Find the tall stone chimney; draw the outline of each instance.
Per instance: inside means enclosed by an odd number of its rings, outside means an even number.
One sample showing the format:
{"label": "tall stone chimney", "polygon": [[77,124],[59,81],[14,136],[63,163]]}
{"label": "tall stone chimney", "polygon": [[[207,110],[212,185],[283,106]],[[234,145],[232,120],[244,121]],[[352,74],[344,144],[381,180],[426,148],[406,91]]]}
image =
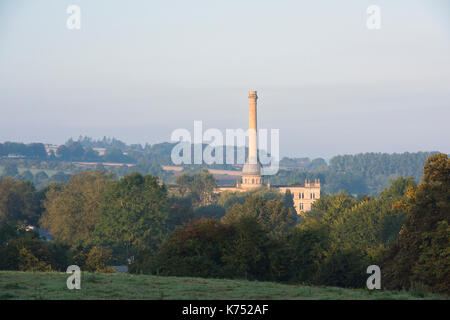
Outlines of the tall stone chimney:
{"label": "tall stone chimney", "polygon": [[252,165],[258,164],[257,143],[257,99],[258,99],[256,91],[250,91],[249,94],[249,150],[248,163]]}
{"label": "tall stone chimney", "polygon": [[248,96],[249,100],[249,140],[248,157],[246,162],[243,167],[242,176],[242,188],[252,188],[259,187],[263,184],[262,177],[260,173],[260,164],[258,158],[257,130],[257,99],[258,99],[256,91],[250,91]]}

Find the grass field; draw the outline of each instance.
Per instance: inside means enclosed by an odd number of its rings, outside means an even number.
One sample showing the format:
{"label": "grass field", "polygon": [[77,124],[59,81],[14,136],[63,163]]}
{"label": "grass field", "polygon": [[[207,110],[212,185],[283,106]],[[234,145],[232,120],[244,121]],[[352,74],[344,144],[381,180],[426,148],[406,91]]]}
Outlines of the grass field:
{"label": "grass field", "polygon": [[64,273],[48,272],[22,272],[0,271],[0,300],[11,299],[149,299],[153,300],[166,299],[225,299],[229,300],[252,299],[280,299],[284,300],[293,299],[353,299],[447,299],[446,297],[422,293],[396,292],[380,290],[374,291],[359,289],[347,289],[331,287],[314,287],[255,281],[168,277],[122,274],[103,274],[81,273],[81,290],[67,290],[66,282],[68,275]]}

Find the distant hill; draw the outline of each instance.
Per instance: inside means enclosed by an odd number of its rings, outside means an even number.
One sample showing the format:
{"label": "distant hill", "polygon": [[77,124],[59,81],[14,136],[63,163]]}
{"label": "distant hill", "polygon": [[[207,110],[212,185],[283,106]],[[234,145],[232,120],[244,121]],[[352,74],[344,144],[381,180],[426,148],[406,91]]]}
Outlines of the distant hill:
{"label": "distant hill", "polygon": [[[323,192],[332,193],[345,190],[353,194],[371,194],[375,195],[388,185],[390,180],[402,176],[412,176],[418,181],[422,175],[423,166],[427,158],[439,152],[434,152],[398,153],[364,153],[353,155],[338,155],[332,158],[328,163],[322,158],[311,159],[307,157],[295,158],[284,157],[280,161],[280,170],[277,175],[269,177],[272,184],[285,185],[302,184],[306,178],[320,178]],[[171,157],[173,148],[178,143],[171,143],[167,142],[141,145],[137,144],[128,145],[118,139],[105,137],[99,140],[81,136],[77,140],[69,139],[63,146],[56,146],[56,152],[46,152],[45,146],[41,143],[26,144],[11,142],[0,143],[0,158],[4,159],[0,165],[7,165],[6,161],[21,161],[26,164],[28,160],[33,160],[32,168],[49,169],[59,167],[59,171],[66,172],[70,170],[64,163],[74,164],[79,163],[90,163],[93,168],[98,162],[98,168],[102,168],[101,163],[116,163],[121,167],[114,169],[118,177],[133,171],[158,175],[165,181],[171,181],[175,173],[161,168],[174,165]],[[216,170],[229,170],[214,173],[220,184],[233,184],[236,180],[234,173],[241,170],[241,165],[221,164],[206,164],[200,165],[195,164],[182,165],[184,170],[192,173],[204,168]],[[248,148],[234,148],[235,160],[239,150],[243,151],[246,158]],[[43,167],[38,162],[44,162],[58,163],[56,165]],[[194,145],[191,145],[191,158],[193,163],[194,151]],[[223,147],[224,163],[228,147]],[[202,144],[202,151],[208,145]],[[26,165],[20,167],[29,169]],[[101,149],[102,153],[97,152]]]}
{"label": "distant hill", "polygon": [[394,179],[400,176],[408,177],[414,177],[417,182],[421,178],[423,167],[427,158],[437,153],[437,151],[432,152],[400,153],[386,154],[388,153],[367,153],[352,155],[340,155],[333,157],[330,161],[329,165],[325,165],[319,160],[321,165],[315,166],[311,166],[315,160],[311,161],[307,158],[299,158],[283,159],[283,164],[292,166],[288,169],[280,166],[281,169],[277,175],[270,178],[272,184],[285,184],[290,185],[303,183],[305,178],[320,178],[321,182],[323,186],[322,190],[328,193],[334,193],[342,190],[346,190],[353,194],[377,194],[389,185],[390,179]]}

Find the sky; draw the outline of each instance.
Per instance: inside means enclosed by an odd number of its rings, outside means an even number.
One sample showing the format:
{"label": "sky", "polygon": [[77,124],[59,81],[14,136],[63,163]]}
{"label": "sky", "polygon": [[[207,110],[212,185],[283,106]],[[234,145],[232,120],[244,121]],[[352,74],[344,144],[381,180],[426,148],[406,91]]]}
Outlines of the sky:
{"label": "sky", "polygon": [[[203,128],[234,129],[248,127],[248,90],[258,90],[258,128],[280,129],[280,156],[323,158],[328,159],[335,155],[368,152],[396,152],[437,151],[450,153],[450,2],[446,0],[349,0],[343,1],[257,0],[124,1],[102,0],[1,0],[0,5],[0,141],[37,142],[63,144],[68,138],[83,135],[95,138],[115,137],[128,143],[155,143],[169,141],[172,132],[181,127],[193,132],[194,121],[203,120]],[[81,10],[81,29],[69,30],[66,25],[68,5],[78,5]],[[380,7],[380,29],[370,31],[365,24],[369,16],[366,11],[371,4]]]}

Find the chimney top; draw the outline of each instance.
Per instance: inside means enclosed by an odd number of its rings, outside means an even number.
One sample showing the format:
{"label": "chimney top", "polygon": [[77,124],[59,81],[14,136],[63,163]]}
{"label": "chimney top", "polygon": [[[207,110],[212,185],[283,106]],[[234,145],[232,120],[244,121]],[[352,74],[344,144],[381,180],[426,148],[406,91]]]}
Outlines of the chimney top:
{"label": "chimney top", "polygon": [[249,98],[258,98],[257,95],[257,91],[249,91]]}

